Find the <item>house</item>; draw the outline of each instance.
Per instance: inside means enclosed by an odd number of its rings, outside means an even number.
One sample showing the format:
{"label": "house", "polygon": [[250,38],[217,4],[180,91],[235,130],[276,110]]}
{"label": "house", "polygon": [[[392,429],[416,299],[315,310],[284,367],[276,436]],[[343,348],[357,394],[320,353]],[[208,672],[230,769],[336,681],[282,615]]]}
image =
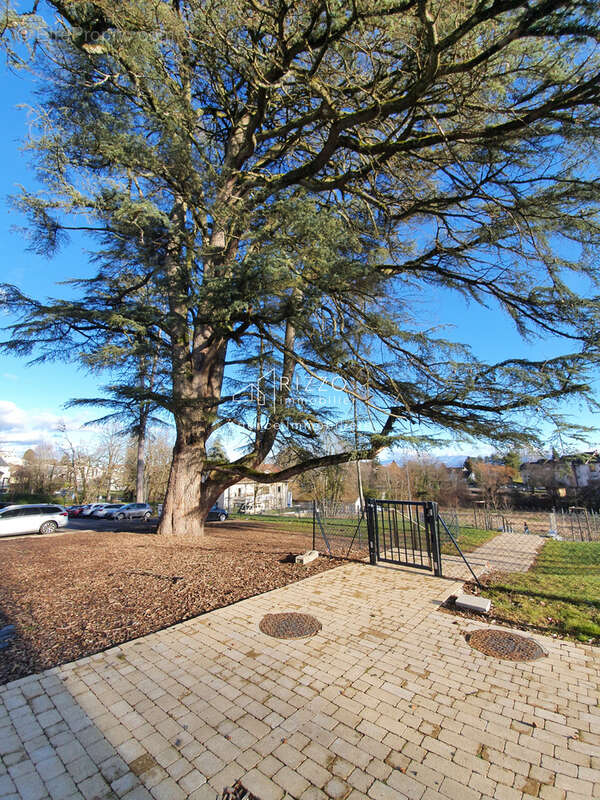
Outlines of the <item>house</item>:
{"label": "house", "polygon": [[[264,510],[284,508],[291,505],[291,494],[289,490],[287,481],[282,481],[266,484],[260,483],[249,478],[243,478],[235,484],[229,487],[223,492],[218,501],[219,505],[232,512],[244,504],[250,504],[258,510]],[[259,472],[274,473],[280,470],[276,465],[266,464],[258,468]]]}
{"label": "house", "polygon": [[596,451],[589,451],[581,453],[539,460],[522,464],[520,468],[523,482],[528,488],[543,487],[549,489],[563,489],[600,488],[600,454]]}
{"label": "house", "polygon": [[10,483],[11,477],[11,465],[9,464],[0,456],[0,494],[1,494],[7,491]]}

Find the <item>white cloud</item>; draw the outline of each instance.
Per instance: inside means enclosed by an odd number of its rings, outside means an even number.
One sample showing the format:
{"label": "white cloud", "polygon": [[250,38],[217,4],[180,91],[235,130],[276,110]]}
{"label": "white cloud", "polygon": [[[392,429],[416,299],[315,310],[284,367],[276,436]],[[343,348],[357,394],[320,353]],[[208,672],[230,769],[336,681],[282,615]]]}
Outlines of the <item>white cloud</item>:
{"label": "white cloud", "polygon": [[6,380],[14,381],[18,381],[19,380],[18,376],[12,373],[3,373],[2,378]]}
{"label": "white cloud", "polygon": [[9,401],[0,401],[0,431],[22,430],[26,423],[27,414],[14,403]]}
{"label": "white cloud", "polygon": [[57,414],[43,409],[25,410],[12,401],[0,401],[0,448],[4,445],[9,445],[14,449],[24,448],[45,441],[61,438],[63,431],[81,431],[81,419]]}

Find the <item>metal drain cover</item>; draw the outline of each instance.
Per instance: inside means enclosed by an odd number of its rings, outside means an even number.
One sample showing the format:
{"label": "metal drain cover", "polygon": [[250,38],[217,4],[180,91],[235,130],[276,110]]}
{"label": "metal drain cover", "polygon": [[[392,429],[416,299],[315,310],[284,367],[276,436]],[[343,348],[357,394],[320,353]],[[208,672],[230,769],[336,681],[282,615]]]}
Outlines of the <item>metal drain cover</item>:
{"label": "metal drain cover", "polygon": [[259,625],[260,630],[267,635],[277,638],[284,639],[304,638],[314,635],[320,631],[322,627],[320,622],[312,615],[290,612],[288,613],[268,614],[263,617]]}
{"label": "metal drain cover", "polygon": [[544,649],[533,639],[507,631],[492,629],[481,629],[467,634],[467,641],[471,647],[489,656],[515,661],[528,661],[537,659],[546,655]]}

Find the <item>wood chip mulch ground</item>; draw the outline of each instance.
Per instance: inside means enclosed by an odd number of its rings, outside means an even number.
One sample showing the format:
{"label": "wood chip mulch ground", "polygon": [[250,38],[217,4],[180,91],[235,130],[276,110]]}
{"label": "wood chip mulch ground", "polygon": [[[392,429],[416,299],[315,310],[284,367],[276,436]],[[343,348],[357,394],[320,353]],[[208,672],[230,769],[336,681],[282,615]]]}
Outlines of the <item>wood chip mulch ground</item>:
{"label": "wood chip mulch ground", "polygon": [[206,612],[344,564],[342,559],[322,557],[304,567],[293,563],[289,556],[307,549],[303,538],[248,524],[225,523],[207,526],[207,535],[196,539],[163,539],[147,533],[84,531],[61,533],[43,537],[31,536],[0,540],[0,628],[14,623],[17,633],[0,653],[0,684],[80,658]]}

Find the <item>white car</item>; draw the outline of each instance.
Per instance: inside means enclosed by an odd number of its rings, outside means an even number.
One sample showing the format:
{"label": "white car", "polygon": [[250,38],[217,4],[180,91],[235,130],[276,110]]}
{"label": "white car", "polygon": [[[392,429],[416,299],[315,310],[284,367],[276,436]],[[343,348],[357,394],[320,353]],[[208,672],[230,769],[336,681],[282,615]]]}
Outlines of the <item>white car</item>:
{"label": "white car", "polygon": [[112,512],[123,507],[124,505],[122,502],[117,504],[106,504],[101,507],[94,510],[90,516],[98,518],[106,517],[108,513]]}
{"label": "white car", "polygon": [[247,502],[242,503],[238,509],[238,513],[243,514],[259,514],[265,511],[265,504],[259,501],[254,503],[250,501],[245,501]]}
{"label": "white car", "polygon": [[95,503],[89,505],[82,510],[80,514],[81,517],[86,516],[93,516],[95,513],[106,505],[108,505],[104,503]]}
{"label": "white car", "polygon": [[68,513],[64,507],[50,504],[37,504],[35,505],[13,505],[0,509],[0,536],[6,536],[27,533],[37,533],[44,534],[53,533],[57,528],[66,526],[68,519]]}

